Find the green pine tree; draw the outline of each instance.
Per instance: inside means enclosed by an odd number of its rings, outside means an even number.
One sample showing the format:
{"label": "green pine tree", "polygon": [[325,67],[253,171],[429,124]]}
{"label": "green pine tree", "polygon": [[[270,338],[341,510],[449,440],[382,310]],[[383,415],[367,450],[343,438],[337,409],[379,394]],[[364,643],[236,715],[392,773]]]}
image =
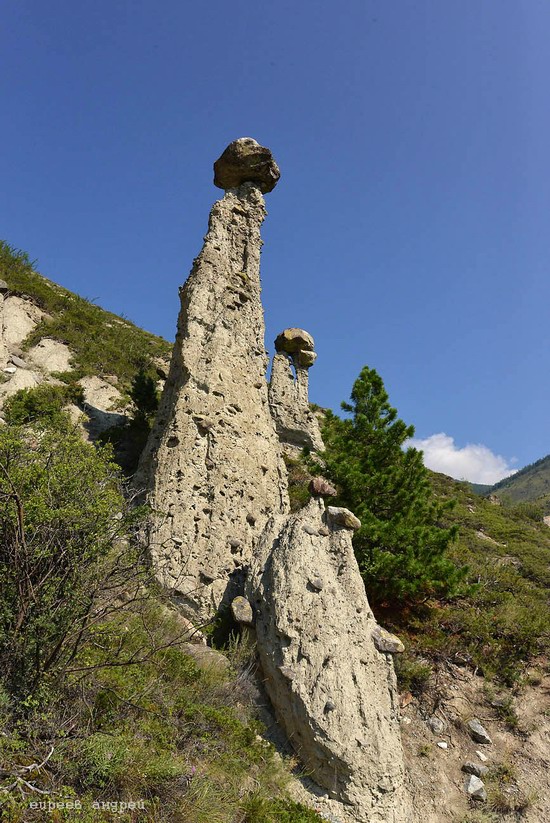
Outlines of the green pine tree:
{"label": "green pine tree", "polygon": [[422,453],[411,447],[403,449],[406,440],[414,435],[414,427],[405,424],[390,405],[382,379],[375,370],[364,367],[353,387],[350,403],[342,403],[342,408],[352,416],[344,420],[329,412],[324,427],[326,471],[339,488],[338,504],[348,507],[361,519],[362,524],[354,538],[354,547],[369,596],[374,603],[404,606],[434,596],[447,596],[457,592],[466,571],[458,569],[446,556],[446,550],[456,534],[456,528],[445,528],[440,524],[444,506],[434,497],[427,469],[423,466]]}

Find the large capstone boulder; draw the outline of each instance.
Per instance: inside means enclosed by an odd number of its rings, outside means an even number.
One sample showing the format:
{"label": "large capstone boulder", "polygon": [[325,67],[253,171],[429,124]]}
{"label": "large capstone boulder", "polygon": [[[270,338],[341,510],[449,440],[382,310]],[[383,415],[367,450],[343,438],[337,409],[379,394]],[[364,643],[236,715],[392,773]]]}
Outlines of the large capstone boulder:
{"label": "large capstone boulder", "polygon": [[323,500],[318,496],[299,512],[287,518],[275,518],[267,526],[255,553],[247,584],[247,595],[254,609],[258,649],[266,688],[280,723],[311,778],[343,809],[341,819],[369,823],[409,823],[413,818],[404,784],[404,769],[399,724],[399,699],[391,654],[379,653],[371,639],[376,623],[368,603],[352,545],[352,530],[341,526],[325,513]]}
{"label": "large capstone boulder", "polygon": [[359,529],[361,526],[361,522],[352,512],[345,508],[339,507],[327,506],[327,518],[333,525],[354,531]]}
{"label": "large capstone boulder", "polygon": [[252,183],[259,187],[262,194],[272,191],[280,177],[280,171],[269,149],[260,145],[254,138],[244,137],[236,140],[229,145],[214,164],[214,185],[225,190],[238,188],[245,183]]}
{"label": "large capstone boulder", "polygon": [[296,328],[288,328],[278,335],[275,341],[275,347],[277,352],[283,352],[289,354],[294,354],[302,350],[309,351],[314,351],[314,339],[310,334],[302,329]]}

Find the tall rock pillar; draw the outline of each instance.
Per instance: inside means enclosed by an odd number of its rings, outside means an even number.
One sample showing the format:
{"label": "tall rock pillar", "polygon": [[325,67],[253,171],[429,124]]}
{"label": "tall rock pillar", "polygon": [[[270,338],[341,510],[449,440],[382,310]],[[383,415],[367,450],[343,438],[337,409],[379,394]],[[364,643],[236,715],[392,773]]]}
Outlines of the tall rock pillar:
{"label": "tall rock pillar", "polygon": [[209,618],[220,605],[238,594],[258,536],[271,516],[288,511],[286,474],[269,408],[266,374],[268,360],[264,346],[264,321],[260,295],[260,228],[266,214],[263,193],[272,190],[280,174],[270,152],[247,137],[230,145],[215,165],[215,184],[226,190],[224,197],[212,206],[205,243],[180,294],[181,307],[171,364],[155,425],[141,461],[138,480],[145,488],[152,511],[149,537],[153,562],[162,583],[174,592],[183,608],[196,617]]}

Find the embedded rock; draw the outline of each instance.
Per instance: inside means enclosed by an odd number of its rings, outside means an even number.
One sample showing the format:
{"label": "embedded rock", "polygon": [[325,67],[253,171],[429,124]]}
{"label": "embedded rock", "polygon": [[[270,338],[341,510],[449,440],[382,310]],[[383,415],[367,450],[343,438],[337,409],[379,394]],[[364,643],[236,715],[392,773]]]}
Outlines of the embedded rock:
{"label": "embedded rock", "polygon": [[236,622],[245,625],[252,625],[253,621],[253,615],[252,608],[248,600],[242,596],[238,596],[231,602],[231,609],[232,615]]}
{"label": "embedded rock", "polygon": [[384,653],[394,654],[403,653],[405,648],[401,640],[395,635],[386,630],[377,624],[375,624],[372,630],[372,637],[377,650]]}
{"label": "embedded rock", "polygon": [[336,526],[351,530],[358,530],[361,526],[361,522],[352,512],[345,508],[339,507],[327,506],[327,515],[330,522]]}
{"label": "embedded rock", "polygon": [[462,771],[480,778],[484,777],[489,771],[488,767],[469,761],[466,761],[462,766]]}
{"label": "embedded rock", "polygon": [[[447,724],[441,719],[436,716],[432,716],[427,720],[427,724],[431,730],[435,734],[441,734],[446,730]],[[404,646],[403,649],[404,652]]]}
{"label": "embedded rock", "polygon": [[324,447],[318,422],[309,405],[309,369],[316,359],[313,337],[303,330],[292,328],[282,332],[275,340],[276,353],[273,360],[269,391],[269,405],[281,443],[288,450],[307,448],[316,451],[322,451]]}
{"label": "embedded rock", "polygon": [[260,145],[252,138],[244,137],[236,140],[229,145],[214,164],[214,184],[218,187],[226,190],[235,189],[246,183],[252,183],[259,188],[262,193],[267,193],[273,190],[280,177],[280,171],[269,149]]}
{"label": "embedded rock", "polygon": [[22,368],[27,369],[28,365],[26,361],[16,355],[12,353],[8,357],[9,362],[18,368]]}
{"label": "embedded rock", "polygon": [[264,345],[264,320],[260,297],[260,228],[266,214],[260,187],[246,182],[214,204],[204,245],[181,292],[181,308],[172,359],[156,420],[140,464],[137,482],[144,489],[153,513],[149,525],[149,547],[158,578],[176,596],[179,604],[192,616],[209,619],[222,602],[228,605],[241,591],[244,572],[252,557],[254,544],[271,515],[289,510],[285,468],[269,407],[265,375],[268,363]]}
{"label": "embedded rock", "polygon": [[478,719],[473,719],[468,722],[468,726],[470,734],[474,741],[479,743],[488,745],[492,743],[492,740],[487,732]]}
{"label": "embedded rock", "polygon": [[483,781],[474,775],[470,775],[465,782],[465,791],[472,799],[483,802],[487,800],[487,795]]}
{"label": "embedded rock", "polygon": [[258,649],[265,685],[278,719],[308,773],[341,806],[346,820],[374,823],[409,823],[413,818],[404,783],[404,769],[399,727],[399,699],[391,656],[377,652],[371,638],[375,624],[352,547],[351,532],[326,515],[322,499],[314,498],[300,511],[289,517],[275,517],[268,525],[258,545],[247,582],[247,595],[254,608]]}
{"label": "embedded rock", "polygon": [[309,484],[309,491],[314,496],[337,496],[337,491],[328,481],[318,475],[317,477],[312,478]]}

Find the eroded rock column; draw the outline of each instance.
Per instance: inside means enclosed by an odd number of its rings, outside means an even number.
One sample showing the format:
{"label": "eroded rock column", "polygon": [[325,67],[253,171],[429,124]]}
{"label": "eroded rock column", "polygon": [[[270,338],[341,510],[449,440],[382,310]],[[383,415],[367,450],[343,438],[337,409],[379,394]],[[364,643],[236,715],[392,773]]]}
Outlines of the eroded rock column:
{"label": "eroded rock column", "polygon": [[154,429],[141,461],[138,481],[144,485],[153,511],[149,537],[152,556],[160,581],[176,594],[181,605],[193,616],[208,619],[223,602],[240,593],[243,575],[250,561],[257,538],[272,514],[289,511],[285,470],[268,402],[266,376],[268,361],[264,346],[264,320],[260,297],[260,228],[266,213],[262,193],[272,189],[280,174],[270,152],[248,137],[230,145],[215,166],[216,184],[227,189],[224,197],[213,205],[204,245],[180,294],[181,308],[172,360]]}
{"label": "eroded rock column", "polygon": [[313,451],[322,451],[324,447],[317,418],[310,408],[308,395],[309,369],[315,361],[317,356],[314,350],[314,341],[311,335],[302,329],[290,328],[283,331],[275,340],[276,353],[273,360],[271,377],[269,387],[269,404],[278,435],[285,450],[290,452],[307,448]]}
{"label": "eroded rock column", "polygon": [[352,548],[352,531],[360,524],[350,511],[329,507],[326,511],[322,500],[318,495],[301,511],[289,517],[275,518],[265,530],[250,572],[246,593],[253,606],[258,648],[266,688],[278,720],[312,779],[326,790],[333,801],[341,805],[335,811],[338,818],[361,823],[411,823],[413,816],[404,783],[404,767],[399,725],[398,693],[391,655],[376,649],[377,629]]}

